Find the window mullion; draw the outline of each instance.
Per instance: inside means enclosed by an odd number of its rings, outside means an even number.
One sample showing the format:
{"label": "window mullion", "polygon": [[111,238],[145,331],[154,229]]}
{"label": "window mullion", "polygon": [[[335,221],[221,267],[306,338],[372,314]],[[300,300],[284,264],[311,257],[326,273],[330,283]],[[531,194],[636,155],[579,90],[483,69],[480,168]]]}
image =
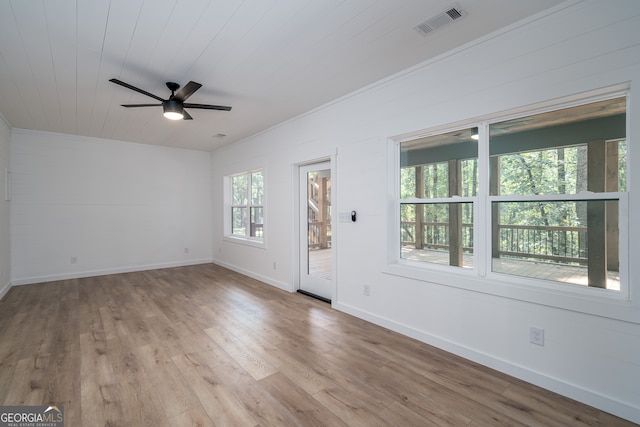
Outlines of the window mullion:
{"label": "window mullion", "polygon": [[576,201],[599,200],[618,200],[626,193],[620,192],[581,192],[577,194],[553,194],[531,195],[512,195],[488,196],[489,202],[527,202],[550,201]]}
{"label": "window mullion", "polygon": [[431,199],[423,198],[416,198],[400,199],[400,204],[431,204],[454,203],[464,203],[475,202],[477,199],[477,197],[471,197],[451,196],[453,197],[437,198],[429,198]]}
{"label": "window mullion", "polygon": [[246,206],[247,212],[247,223],[245,229],[245,237],[250,238],[251,236],[251,228],[252,222],[251,224],[252,206],[252,185],[253,187],[252,178],[252,173],[248,171],[247,176],[247,208]]}
{"label": "window mullion", "polygon": [[479,276],[485,276],[490,269],[491,237],[491,204],[489,200],[490,172],[489,140],[488,127],[488,122],[483,122],[478,127],[478,133],[479,137],[478,144],[478,194],[474,207],[475,211],[474,238],[475,242],[485,242],[484,247],[481,243],[477,245],[477,269]]}

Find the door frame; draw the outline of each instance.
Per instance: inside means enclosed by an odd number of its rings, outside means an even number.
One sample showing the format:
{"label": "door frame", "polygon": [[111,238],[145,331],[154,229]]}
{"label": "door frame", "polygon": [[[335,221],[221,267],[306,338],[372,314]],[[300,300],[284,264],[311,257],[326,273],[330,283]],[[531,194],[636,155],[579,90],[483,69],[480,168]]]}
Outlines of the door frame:
{"label": "door frame", "polygon": [[331,257],[332,267],[331,282],[332,292],[331,305],[336,304],[338,296],[337,289],[337,249],[338,245],[337,214],[337,185],[336,162],[336,154],[320,157],[294,164],[292,170],[293,196],[294,194],[292,207],[293,213],[293,257],[293,275],[292,279],[293,287],[293,292],[299,291],[301,283],[301,269],[300,269],[302,253],[301,238],[301,224],[300,205],[301,201],[300,174],[302,168],[311,165],[329,162],[331,174],[331,200],[332,246]]}

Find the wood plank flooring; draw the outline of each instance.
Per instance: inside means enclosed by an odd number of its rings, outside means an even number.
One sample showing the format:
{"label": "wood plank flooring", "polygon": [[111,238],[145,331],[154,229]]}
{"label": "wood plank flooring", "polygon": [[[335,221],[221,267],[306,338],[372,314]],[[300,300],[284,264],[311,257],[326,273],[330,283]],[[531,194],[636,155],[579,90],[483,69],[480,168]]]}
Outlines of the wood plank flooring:
{"label": "wood plank flooring", "polygon": [[210,264],[13,287],[0,303],[0,403],[7,405],[41,405],[54,403],[64,405],[66,426],[491,426],[501,425],[580,426],[629,426],[633,424],[332,309],[328,304],[297,294],[290,294],[215,265]]}

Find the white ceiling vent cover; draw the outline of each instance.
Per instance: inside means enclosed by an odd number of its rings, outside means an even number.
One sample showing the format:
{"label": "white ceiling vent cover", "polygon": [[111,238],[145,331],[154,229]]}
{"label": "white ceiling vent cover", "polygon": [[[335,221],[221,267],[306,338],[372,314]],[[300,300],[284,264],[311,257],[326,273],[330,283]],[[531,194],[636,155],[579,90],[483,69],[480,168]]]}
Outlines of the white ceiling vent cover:
{"label": "white ceiling vent cover", "polygon": [[445,11],[428,19],[414,27],[416,31],[425,36],[453,21],[463,17],[467,15],[467,12],[462,9],[457,2],[455,4]]}

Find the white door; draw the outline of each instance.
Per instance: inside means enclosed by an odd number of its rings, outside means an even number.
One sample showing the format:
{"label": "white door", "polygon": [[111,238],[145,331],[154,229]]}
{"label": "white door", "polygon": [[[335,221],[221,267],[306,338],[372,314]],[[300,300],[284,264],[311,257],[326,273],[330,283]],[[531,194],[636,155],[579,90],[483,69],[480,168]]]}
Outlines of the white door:
{"label": "white door", "polygon": [[333,265],[331,233],[331,173],[330,162],[323,162],[300,167],[300,257],[300,291],[325,300],[331,300],[333,291]]}

